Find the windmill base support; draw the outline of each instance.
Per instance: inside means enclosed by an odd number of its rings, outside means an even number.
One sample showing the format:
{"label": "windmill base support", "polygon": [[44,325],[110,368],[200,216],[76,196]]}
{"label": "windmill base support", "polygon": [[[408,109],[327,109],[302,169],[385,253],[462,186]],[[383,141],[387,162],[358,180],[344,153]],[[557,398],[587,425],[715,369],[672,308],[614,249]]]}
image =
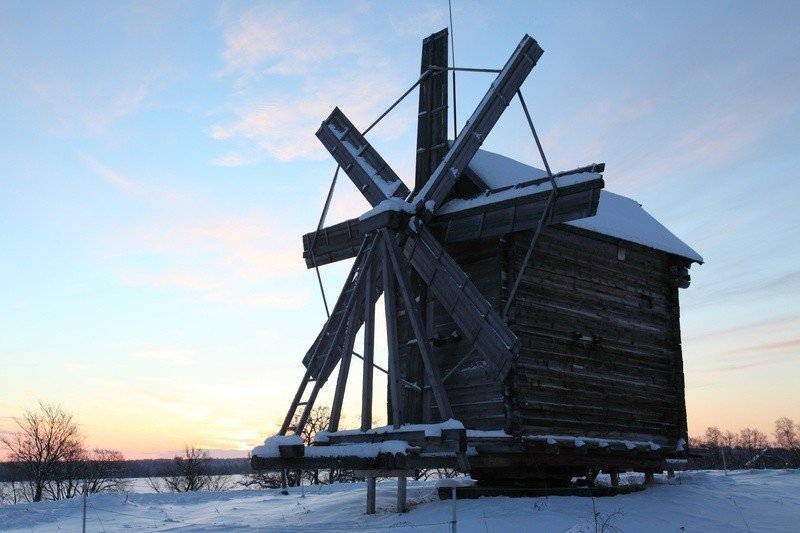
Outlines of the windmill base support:
{"label": "windmill base support", "polygon": [[376,510],[376,476],[372,473],[368,473],[366,476],[367,491],[366,500],[366,514],[375,514]]}
{"label": "windmill base support", "polygon": [[407,510],[407,476],[411,474],[410,471],[402,474],[398,477],[397,496],[397,513],[405,513]]}
{"label": "windmill base support", "polygon": [[397,478],[398,483],[397,488],[397,513],[403,513],[407,512],[407,478],[413,475],[413,470],[372,470],[368,471],[356,471],[356,475],[365,477],[367,489],[366,500],[366,514],[376,514],[376,481],[378,477],[385,478]]}

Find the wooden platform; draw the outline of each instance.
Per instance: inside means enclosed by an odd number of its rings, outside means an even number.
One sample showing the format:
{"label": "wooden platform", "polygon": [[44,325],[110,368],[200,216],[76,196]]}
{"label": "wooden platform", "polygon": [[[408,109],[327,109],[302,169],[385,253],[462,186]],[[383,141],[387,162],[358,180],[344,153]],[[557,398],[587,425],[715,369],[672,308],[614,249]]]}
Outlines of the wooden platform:
{"label": "wooden platform", "polygon": [[[588,477],[603,470],[615,476],[624,471],[643,472],[650,476],[655,472],[682,470],[686,451],[647,442],[609,439],[595,439],[570,436],[530,435],[514,437],[499,431],[470,431],[462,429],[440,429],[427,432],[418,426],[407,426],[413,429],[369,432],[348,431],[326,434],[313,446],[279,446],[280,457],[251,457],[251,466],[257,470],[306,469],[348,469],[366,472],[391,471],[411,471],[421,469],[446,468],[469,473],[480,485],[489,487],[512,486],[522,487],[567,486],[573,477]],[[382,451],[381,443],[392,444],[392,451]]]}

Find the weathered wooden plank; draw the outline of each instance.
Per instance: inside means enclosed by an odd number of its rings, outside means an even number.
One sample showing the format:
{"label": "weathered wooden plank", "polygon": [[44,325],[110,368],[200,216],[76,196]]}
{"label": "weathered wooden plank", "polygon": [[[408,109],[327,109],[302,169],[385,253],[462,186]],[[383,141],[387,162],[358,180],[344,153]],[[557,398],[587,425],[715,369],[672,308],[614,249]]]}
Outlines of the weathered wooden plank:
{"label": "weathered wooden plank", "polygon": [[397,307],[395,299],[395,280],[392,274],[389,258],[382,243],[380,253],[382,269],[386,323],[389,376],[388,382],[389,392],[391,422],[396,429],[405,421],[403,414],[403,400],[404,390],[401,384],[401,373],[398,349],[397,320]]}
{"label": "weathered wooden plank", "polygon": [[374,368],[373,370],[374,356],[374,294],[377,290],[376,266],[370,265],[367,272],[367,279],[365,287],[364,304],[364,349],[363,360],[362,393],[361,427],[362,431],[370,429],[372,424],[373,382]]}
{"label": "weathered wooden plank", "polygon": [[[433,70],[420,84],[419,94],[416,163],[415,189],[419,190],[423,187],[448,150],[448,97],[447,70]],[[448,67],[448,32],[446,28],[423,39],[420,72],[421,76],[432,67]]]}
{"label": "weathered wooden plank", "polygon": [[527,76],[543,53],[537,42],[526,34],[469,119],[438,167],[434,170],[430,178],[414,199],[416,204],[427,206],[430,201],[437,207],[441,206],[460,174],[464,171],[486,137],[490,132]]}
{"label": "weathered wooden plank", "polygon": [[337,106],[322,124],[316,135],[349,177],[373,207],[390,197],[406,198],[410,191],[381,156],[368,142]]}

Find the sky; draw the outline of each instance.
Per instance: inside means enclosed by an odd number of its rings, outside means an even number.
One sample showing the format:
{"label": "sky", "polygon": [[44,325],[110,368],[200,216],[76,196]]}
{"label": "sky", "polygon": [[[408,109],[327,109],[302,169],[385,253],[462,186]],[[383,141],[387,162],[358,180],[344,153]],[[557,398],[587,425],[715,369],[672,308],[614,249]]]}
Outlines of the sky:
{"label": "sky", "polygon": [[[0,8],[0,432],[14,429],[13,417],[43,401],[58,403],[73,412],[91,446],[122,450],[129,457],[167,457],[188,443],[225,453],[242,453],[276,431],[303,373],[302,358],[326,317],[314,276],[302,262],[301,235],[315,228],[336,165],[313,134],[337,104],[362,130],[418,78],[421,39],[448,25],[447,2],[40,2],[4,0]],[[778,416],[800,419],[800,185],[800,6],[795,2],[485,2],[453,0],[455,63],[471,67],[501,67],[526,32],[546,51],[522,88],[551,166],[558,171],[602,160],[607,190],[632,197],[706,259],[691,269],[692,285],[680,294],[689,435],[701,434],[709,424],[733,430],[754,426],[770,434]],[[414,94],[369,134],[368,138],[408,185],[413,181],[416,103]],[[485,148],[541,167],[521,108],[514,102],[485,141]],[[491,75],[462,73],[456,78],[460,126],[488,88]],[[369,207],[349,180],[339,179],[328,223],[360,215]],[[350,264],[343,262],[320,270],[330,299],[336,295]],[[358,426],[359,387],[354,381],[346,398],[344,427]],[[385,392],[385,380],[376,380],[376,392]],[[377,394],[376,413],[386,401]]]}

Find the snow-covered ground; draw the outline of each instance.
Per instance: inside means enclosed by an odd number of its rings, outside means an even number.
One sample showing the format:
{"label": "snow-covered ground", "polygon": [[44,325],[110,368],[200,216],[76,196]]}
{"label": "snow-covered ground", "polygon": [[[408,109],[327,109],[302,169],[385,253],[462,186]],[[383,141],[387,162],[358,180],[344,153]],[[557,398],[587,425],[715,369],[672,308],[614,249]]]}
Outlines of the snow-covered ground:
{"label": "snow-covered ground", "polygon": [[[179,530],[183,531],[247,529],[269,531],[359,531],[391,528],[396,531],[449,532],[452,502],[437,500],[434,482],[409,483],[410,512],[400,515],[394,513],[395,483],[387,481],[378,485],[378,514],[369,516],[364,514],[365,484],[344,484],[307,488],[302,498],[299,489],[292,489],[288,497],[275,490],[244,490],[219,493],[96,495],[89,500],[87,524],[89,531],[152,530]],[[657,476],[657,484],[644,491],[622,496],[594,499],[594,505],[601,521],[612,515],[610,525],[625,532],[728,531],[800,531],[800,471],[738,471],[726,476],[721,472],[683,472],[674,481]],[[593,500],[582,497],[515,498],[496,497],[457,501],[457,524],[459,532],[510,531],[516,533],[527,531],[595,531]],[[79,531],[81,523],[81,499],[66,501],[0,506],[0,529],[11,531]]]}

